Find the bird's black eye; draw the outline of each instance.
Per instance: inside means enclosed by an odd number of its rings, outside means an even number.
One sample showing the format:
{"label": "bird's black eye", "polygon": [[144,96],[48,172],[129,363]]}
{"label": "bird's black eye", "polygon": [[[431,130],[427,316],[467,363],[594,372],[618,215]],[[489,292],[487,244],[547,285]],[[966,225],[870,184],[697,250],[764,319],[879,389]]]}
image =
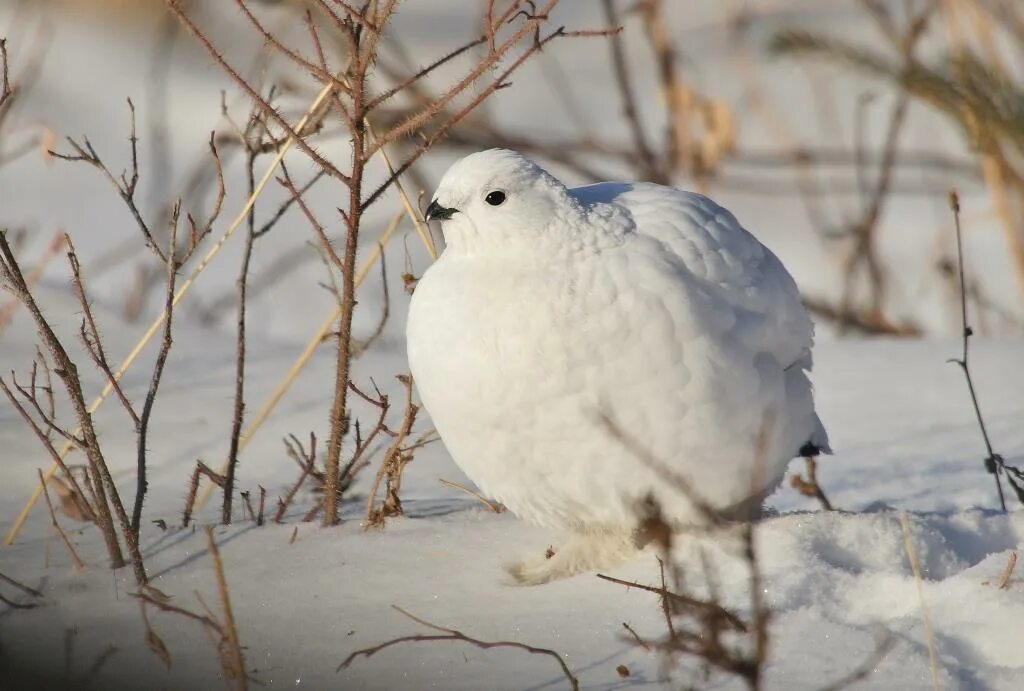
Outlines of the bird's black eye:
{"label": "bird's black eye", "polygon": [[507,197],[504,191],[496,190],[486,194],[485,200],[489,205],[498,206],[505,202]]}

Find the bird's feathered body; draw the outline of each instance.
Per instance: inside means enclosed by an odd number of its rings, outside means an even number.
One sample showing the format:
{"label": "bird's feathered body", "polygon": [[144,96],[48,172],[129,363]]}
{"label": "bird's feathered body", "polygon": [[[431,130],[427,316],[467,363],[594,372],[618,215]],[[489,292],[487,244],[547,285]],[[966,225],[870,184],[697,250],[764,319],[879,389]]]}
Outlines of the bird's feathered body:
{"label": "bird's feathered body", "polygon": [[827,450],[827,438],[815,412],[809,379],[813,328],[793,280],[777,258],[742,227],[730,213],[704,196],[650,184],[604,183],[569,190],[517,153],[493,151],[467,157],[450,172],[449,197],[473,196],[458,181],[483,176],[499,181],[522,208],[490,209],[472,199],[456,202],[479,207],[457,213],[444,226],[448,248],[419,281],[409,310],[408,335],[410,366],[423,402],[453,458],[478,486],[525,520],[581,532],[621,532],[637,525],[639,503],[653,497],[666,519],[682,524],[700,519],[693,503],[668,476],[680,475],[701,498],[720,510],[737,506],[776,487],[788,463],[807,442]]}

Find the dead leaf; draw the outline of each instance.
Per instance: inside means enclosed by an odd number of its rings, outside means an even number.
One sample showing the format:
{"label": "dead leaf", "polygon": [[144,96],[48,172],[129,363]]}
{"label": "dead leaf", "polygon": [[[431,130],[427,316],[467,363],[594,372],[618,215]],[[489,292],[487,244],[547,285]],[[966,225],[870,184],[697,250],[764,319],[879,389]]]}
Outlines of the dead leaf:
{"label": "dead leaf", "polygon": [[58,510],[67,517],[75,521],[85,523],[94,522],[94,516],[91,508],[85,498],[75,491],[56,476],[51,476],[47,483],[49,490],[58,496]]}

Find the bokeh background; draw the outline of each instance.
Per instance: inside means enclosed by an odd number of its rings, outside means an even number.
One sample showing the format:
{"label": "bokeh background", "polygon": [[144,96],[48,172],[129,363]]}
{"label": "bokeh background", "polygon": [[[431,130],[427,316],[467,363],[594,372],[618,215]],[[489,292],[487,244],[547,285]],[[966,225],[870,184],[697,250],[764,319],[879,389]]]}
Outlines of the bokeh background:
{"label": "bokeh background", "polygon": [[[555,41],[407,175],[409,188],[427,196],[450,161],[471,150],[504,145],[528,151],[571,185],[601,179],[651,179],[705,192],[734,211],[742,222],[782,257],[800,284],[823,335],[955,335],[960,331],[954,233],[947,192],[956,187],[962,200],[968,292],[976,330],[989,335],[1020,333],[1024,324],[1024,83],[1024,7],[1011,0],[777,0],[611,3],[564,0],[551,20],[578,29],[623,24],[620,39]],[[40,256],[59,230],[74,236],[98,299],[119,304],[129,324],[159,309],[158,270],[139,243],[121,200],[95,170],[50,158],[46,149],[67,150],[63,137],[86,135],[115,172],[129,164],[127,97],[137,108],[143,212],[158,215],[178,195],[194,211],[208,206],[214,187],[198,178],[211,130],[230,138],[232,123],[221,113],[222,93],[231,119],[244,122],[250,104],[158,0],[7,0],[0,9],[0,34],[7,37],[11,74],[20,91],[6,122],[0,169],[0,223],[22,234],[25,257]],[[262,318],[253,327],[280,338],[303,340],[330,309],[334,298],[316,285],[324,277],[305,221],[295,210],[261,243],[254,257],[252,298]],[[315,83],[270,52],[231,1],[183,3],[228,61],[249,79],[276,87],[282,112],[296,119],[315,92]],[[478,32],[481,9],[470,2],[403,2],[375,74],[380,89]],[[231,330],[238,247],[229,247],[180,311],[184,318]],[[309,53],[302,1],[251,2],[251,6],[289,45]],[[392,264],[420,273],[427,259],[408,226],[387,252]],[[370,280],[357,319],[360,330],[376,328],[382,297]],[[415,98],[430,100],[467,64],[458,61],[429,78]],[[326,181],[310,193],[315,209],[325,213],[342,204],[342,189]],[[237,159],[226,162],[229,210],[242,204],[242,167]],[[637,114],[636,126],[626,115],[614,52],[621,49],[621,65]],[[394,194],[374,209],[378,228],[400,207]],[[344,161],[346,141],[324,136],[321,148]],[[273,184],[259,205],[266,214],[287,194]],[[397,299],[388,329],[401,329],[405,301]],[[401,118],[408,101],[381,115],[380,127]],[[296,152],[292,168],[305,175],[314,169]],[[417,141],[412,137],[394,147],[396,157]],[[369,247],[376,233],[363,233]]]}

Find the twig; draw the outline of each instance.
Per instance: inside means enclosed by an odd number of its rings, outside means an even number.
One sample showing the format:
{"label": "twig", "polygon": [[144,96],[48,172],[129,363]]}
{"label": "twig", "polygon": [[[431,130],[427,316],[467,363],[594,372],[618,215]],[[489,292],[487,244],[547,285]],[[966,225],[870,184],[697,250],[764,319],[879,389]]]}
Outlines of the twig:
{"label": "twig", "polygon": [[[368,494],[366,520],[366,526],[382,525],[385,517],[403,515],[400,497],[401,478],[405,467],[412,459],[412,454],[404,445],[415,421],[419,408],[412,403],[413,397],[412,388],[413,384],[411,375],[400,375],[396,378],[402,383],[406,390],[406,405],[401,425],[391,444],[385,453],[371,489]],[[379,510],[375,508],[376,494],[383,478],[385,482],[385,498],[382,506]]]}
{"label": "twig", "polygon": [[636,643],[639,646],[646,651],[650,651],[650,645],[640,637],[638,633],[627,623],[623,621],[622,625]]}
{"label": "twig", "polygon": [[126,173],[122,173],[119,180],[105,165],[87,137],[83,137],[81,144],[71,137],[65,139],[75,151],[74,155],[62,154],[53,151],[49,152],[53,157],[67,161],[80,161],[90,164],[102,173],[119,194],[135,220],[145,240],[147,246],[158,258],[162,263],[166,263],[167,257],[156,242],[135,201],[135,193],[139,179],[138,164],[135,109],[133,102],[128,98],[131,124],[129,139],[131,150],[132,171],[130,176]]}
{"label": "twig", "polygon": [[361,656],[369,658],[378,652],[401,643],[412,642],[445,641],[461,641],[482,649],[503,648],[515,648],[534,654],[548,656],[555,660],[574,691],[578,691],[579,683],[560,655],[552,649],[541,648],[513,641],[488,642],[471,637],[458,630],[438,626],[420,618],[395,605],[391,605],[393,609],[417,623],[430,629],[440,632],[440,635],[413,635],[397,638],[375,646],[353,652],[339,666],[336,671],[349,667],[354,660]]}
{"label": "twig", "polygon": [[47,505],[52,525],[59,535],[63,543],[72,557],[78,569],[84,569],[86,565],[82,561],[62,528],[56,518],[52,502],[46,487],[46,481],[43,477],[42,471],[38,469],[39,478],[43,488],[44,497]]}
{"label": "twig", "polygon": [[[0,387],[4,392],[10,402],[33,431],[53,460],[55,466],[60,468],[68,480],[73,492],[84,500],[85,496],[75,477],[71,472],[47,435],[35,421],[12,393],[4,380],[0,376]],[[92,520],[95,520],[95,513],[91,505],[88,512],[92,515]],[[55,476],[51,473],[50,478]]]}
{"label": "twig", "polygon": [[[729,629],[745,633],[749,628],[738,616],[730,612],[720,605],[695,599],[689,596],[673,592],[664,585],[660,587],[647,585],[632,581],[625,580],[598,573],[597,578],[631,588],[635,588],[656,594],[667,601],[699,612],[703,615],[716,617],[728,624]],[[664,574],[662,564],[662,576]]]}
{"label": "twig", "polygon": [[[233,411],[226,470],[223,474],[224,479],[221,521],[226,525],[232,522],[232,503],[236,472],[239,460],[239,442],[242,429],[244,413],[244,391],[247,348],[246,337],[246,313],[249,270],[256,238],[255,217],[255,204],[249,210],[247,218],[247,230],[237,282],[238,298],[238,308],[236,326],[235,382]],[[248,190],[250,195],[255,191],[255,164],[259,149],[251,144],[248,131],[241,135],[247,151],[247,174]],[[251,117],[250,122],[256,122],[258,116],[255,112]]]}
{"label": "twig", "polygon": [[[243,450],[272,412],[300,373],[310,361],[318,346],[323,343],[338,319],[340,310],[336,308],[321,325],[311,338],[272,394],[249,423],[239,441],[239,451]],[[397,229],[403,213],[399,211],[382,232],[377,244],[364,261],[356,277],[356,287],[360,286],[381,254],[381,248],[386,245]],[[198,510],[206,504],[213,490],[213,486],[208,486],[200,496],[192,510]]]}
{"label": "twig", "polygon": [[[58,255],[63,248],[66,234],[59,232],[54,235],[53,240],[26,277],[26,283],[31,289],[40,278],[52,259]],[[10,302],[0,307],[0,334],[5,329],[14,315],[20,303],[17,299],[12,299]]]}
{"label": "twig", "polygon": [[[257,198],[264,190],[267,183],[293,143],[291,136],[279,150],[274,160],[268,167],[253,193],[247,200],[243,208],[224,232],[221,237],[207,253],[174,295],[173,304],[177,305],[194,283],[197,278],[209,265],[226,242],[246,218],[249,210]],[[166,314],[162,313],[154,321],[129,353],[115,374],[119,380],[127,371],[166,318]],[[32,508],[40,496],[41,490],[37,488],[24,506],[4,539],[4,544],[12,544],[27,519]],[[301,130],[319,108],[328,94],[330,87],[325,87],[314,100],[295,128]],[[110,394],[113,388],[108,383],[87,410],[91,413],[98,409]],[[61,457],[65,456],[74,447],[69,442],[61,450]],[[45,473],[46,478],[53,475],[58,466],[55,462]]]}
{"label": "twig", "polygon": [[[969,339],[974,333],[967,321],[967,306],[963,256],[959,198],[955,190],[949,193],[949,204],[954,216],[957,246],[958,267],[961,302],[962,332],[962,358],[947,360],[958,364],[964,373],[976,417],[986,449],[987,455],[984,461],[986,470],[993,475],[997,488],[1001,509],[1006,514],[1007,508],[999,473],[1003,468],[1003,457],[995,452],[990,441],[980,408],[968,363]],[[1019,489],[1012,479],[1012,475],[1007,474],[1008,480],[1024,502],[1024,484]]]}
{"label": "twig", "polygon": [[140,586],[146,584],[147,578],[135,536],[132,532],[127,515],[102,453],[90,413],[85,403],[77,368],[41,311],[25,281],[22,273],[7,241],[6,232],[0,232],[0,278],[22,302],[33,316],[40,338],[50,353],[55,365],[55,371],[62,381],[75,413],[84,444],[84,451],[89,462],[94,483],[97,522],[104,536],[113,569],[125,565],[107,500],[108,496],[121,526],[131,559],[136,580]]}
{"label": "twig", "polygon": [[205,476],[216,486],[223,487],[224,481],[223,476],[216,473],[200,460],[198,460],[190,480],[189,489],[183,514],[182,527],[187,527],[192,517],[196,494],[198,490],[200,477]]}
{"label": "twig", "polygon": [[912,542],[909,522],[906,512],[901,512],[900,521],[904,538],[905,547],[911,567],[915,582],[921,611],[921,615],[925,639],[928,650],[933,690],[938,691],[941,687],[939,681],[939,668],[938,657],[928,609],[924,598],[921,574],[917,555]]}
{"label": "twig", "polygon": [[[132,516],[132,530],[138,535],[141,525],[141,517],[144,499],[148,488],[146,455],[149,423],[168,356],[173,343],[172,331],[178,263],[176,252],[177,227],[180,208],[180,204],[175,206],[171,214],[169,243],[167,253],[163,335],[143,405],[143,410],[138,420],[137,433],[137,466],[136,493]],[[214,214],[213,219],[219,212],[219,201],[218,209]]]}

